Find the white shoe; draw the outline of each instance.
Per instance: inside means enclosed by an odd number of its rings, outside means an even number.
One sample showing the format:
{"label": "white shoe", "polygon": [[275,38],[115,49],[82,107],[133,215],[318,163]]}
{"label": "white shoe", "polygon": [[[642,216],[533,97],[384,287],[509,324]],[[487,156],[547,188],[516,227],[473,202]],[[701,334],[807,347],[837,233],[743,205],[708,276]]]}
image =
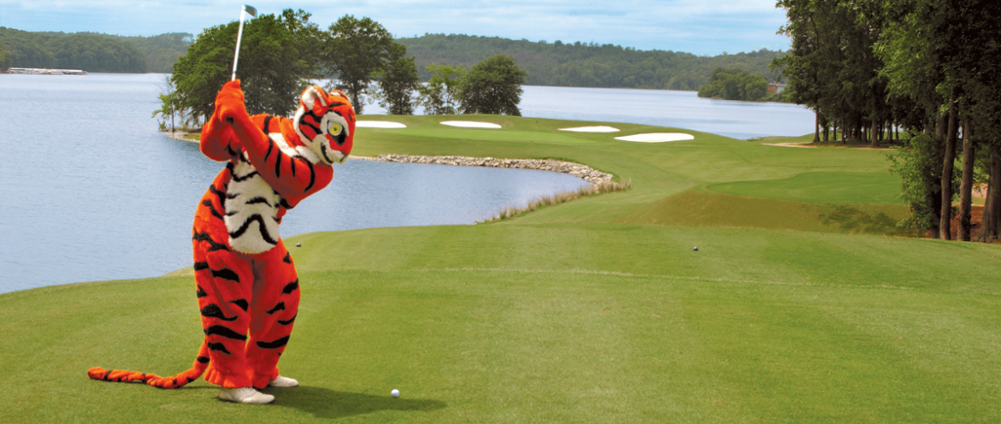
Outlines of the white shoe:
{"label": "white shoe", "polygon": [[250,404],[268,404],[274,401],[274,396],[262,393],[251,387],[245,387],[241,388],[222,388],[218,397],[223,400],[237,403]]}
{"label": "white shoe", "polygon": [[293,387],[297,387],[299,384],[297,380],[279,375],[273,380],[269,383],[268,387],[286,388]]}

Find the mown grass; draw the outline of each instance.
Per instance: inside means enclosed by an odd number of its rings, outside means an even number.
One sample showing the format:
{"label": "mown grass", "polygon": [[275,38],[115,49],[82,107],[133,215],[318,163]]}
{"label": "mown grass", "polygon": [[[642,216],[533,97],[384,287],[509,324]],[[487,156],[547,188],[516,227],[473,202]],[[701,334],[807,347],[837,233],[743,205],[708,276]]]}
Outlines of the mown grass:
{"label": "mown grass", "polygon": [[[561,134],[525,140],[523,134],[591,123],[483,116],[463,117],[500,123],[507,140],[465,135],[484,130],[441,129],[436,117],[378,117],[408,123],[405,130],[359,130],[356,154],[414,154],[567,159],[615,174],[618,183],[631,182],[631,189],[582,198],[495,222],[470,226],[387,228],[299,235],[286,240],[298,269],[303,300],[291,342],[281,362],[282,374],[300,378],[301,388],[274,390],[276,404],[252,408],[217,401],[217,389],[201,380],[177,391],[87,380],[85,370],[94,365],[169,374],[189,367],[202,337],[190,268],[162,278],[57,286],[0,295],[0,381],[2,422],[269,421],[402,422],[998,422],[1001,416],[1001,288],[1001,246],[900,237],[892,223],[908,213],[893,197],[894,181],[886,176],[885,152],[857,149],[785,149],[696,132],[692,141],[652,144],[620,142],[611,137],[635,132],[676,130],[624,124],[620,134]],[[388,396],[393,387],[403,392],[398,400]]]}
{"label": "mown grass", "polygon": [[716,192],[692,189],[654,202],[621,217],[618,222],[625,223],[648,223],[660,225],[703,226],[723,226],[862,234],[897,235],[907,235],[904,229],[897,226],[898,222],[910,216],[909,209],[904,205],[841,204],[802,202],[725,194]]}
{"label": "mown grass", "polygon": [[[201,337],[190,277],[92,283],[39,289],[0,296],[0,317],[5,335],[0,386],[7,394],[0,418],[9,423],[25,417],[45,421],[212,421],[228,419],[365,422],[800,422],[804,421],[927,422],[991,422],[1001,418],[996,402],[1001,359],[996,355],[1001,311],[993,270],[977,264],[999,260],[998,248],[936,241],[767,230],[618,225],[483,225],[369,230],[310,234],[288,239],[304,246],[293,250],[304,296],[294,336],[282,363],[283,373],[301,378],[302,388],[271,390],[279,399],[271,407],[241,407],[216,401],[216,389],[201,380],[178,391],[87,380],[85,370],[94,364],[165,373],[189,367]],[[387,392],[399,388],[404,396],[393,400]],[[964,275],[947,272],[955,267],[972,270]]]}

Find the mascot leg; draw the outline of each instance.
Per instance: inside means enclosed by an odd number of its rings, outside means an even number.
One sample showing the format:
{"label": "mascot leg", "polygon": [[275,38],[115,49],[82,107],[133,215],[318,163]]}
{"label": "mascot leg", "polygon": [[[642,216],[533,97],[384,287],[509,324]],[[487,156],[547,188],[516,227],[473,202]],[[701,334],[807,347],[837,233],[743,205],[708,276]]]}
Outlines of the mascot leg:
{"label": "mascot leg", "polygon": [[239,388],[251,386],[245,355],[245,346],[251,321],[250,305],[254,280],[253,270],[247,256],[232,251],[216,241],[228,236],[224,229],[216,231],[210,231],[200,233],[196,232],[194,241],[195,279],[198,286],[198,301],[210,362],[204,377],[206,381],[227,388]]}
{"label": "mascot leg", "polygon": [[265,253],[254,255],[254,274],[258,277],[253,288],[253,299],[251,307],[250,339],[246,346],[247,364],[253,372],[252,384],[255,388],[262,389],[270,384],[287,388],[298,384],[295,380],[279,376],[277,363],[289,340],[296,316],[300,299],[299,283],[292,259],[281,240],[277,246]]}

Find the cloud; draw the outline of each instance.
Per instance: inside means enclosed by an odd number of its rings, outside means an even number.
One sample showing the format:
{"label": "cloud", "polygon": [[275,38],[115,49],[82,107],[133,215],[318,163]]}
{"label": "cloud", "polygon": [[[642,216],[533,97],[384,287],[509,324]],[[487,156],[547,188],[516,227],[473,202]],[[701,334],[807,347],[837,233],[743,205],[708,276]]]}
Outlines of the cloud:
{"label": "cloud", "polygon": [[[577,41],[619,45],[644,49],[685,51],[701,54],[755,50],[761,47],[788,48],[789,40],[774,33],[785,22],[784,11],[774,8],[774,0],[731,0],[683,1],[625,0],[603,3],[583,3],[579,1],[559,0],[544,2],[521,0],[510,0],[505,2],[446,0],[414,1],[406,0],[335,2],[328,0],[275,1],[241,0],[250,3],[261,13],[278,13],[285,8],[302,9],[313,14],[312,21],[324,27],[346,14],[371,17],[397,36],[412,36],[427,33],[452,33],[522,39],[572,42]],[[190,1],[58,0],[50,1],[0,0],[0,25],[31,31],[90,31],[129,35],[153,35],[165,32],[187,32],[198,34],[205,28],[237,20],[242,2],[222,1]]]}

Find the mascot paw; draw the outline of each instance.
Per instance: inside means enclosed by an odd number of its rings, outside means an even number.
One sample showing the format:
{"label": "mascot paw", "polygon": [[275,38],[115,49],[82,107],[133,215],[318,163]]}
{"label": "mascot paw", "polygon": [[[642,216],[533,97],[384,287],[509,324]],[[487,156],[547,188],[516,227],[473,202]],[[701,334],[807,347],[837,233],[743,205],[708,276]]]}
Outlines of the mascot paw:
{"label": "mascot paw", "polygon": [[216,115],[221,119],[232,124],[234,119],[249,119],[244,102],[244,94],[240,86],[240,80],[227,82],[217,95],[215,101]]}
{"label": "mascot paw", "polygon": [[274,401],[274,396],[262,393],[251,387],[245,387],[241,388],[222,388],[218,398],[223,400],[237,403],[250,404],[268,404]]}
{"label": "mascot paw", "polygon": [[295,387],[299,385],[297,380],[279,375],[275,379],[270,382],[268,386],[271,387],[284,388]]}

